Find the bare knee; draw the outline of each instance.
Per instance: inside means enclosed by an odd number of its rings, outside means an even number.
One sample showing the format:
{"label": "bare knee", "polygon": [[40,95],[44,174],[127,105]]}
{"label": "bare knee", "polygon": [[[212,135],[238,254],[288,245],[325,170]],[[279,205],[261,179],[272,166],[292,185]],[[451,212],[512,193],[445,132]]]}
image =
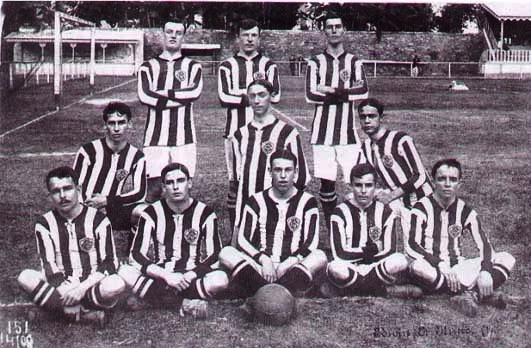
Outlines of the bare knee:
{"label": "bare knee", "polygon": [[31,269],[26,269],[21,272],[17,278],[17,282],[26,292],[30,292],[34,290],[43,278],[41,273],[35,270]]}
{"label": "bare knee", "polygon": [[312,274],[314,274],[321,269],[322,269],[326,266],[327,262],[327,258],[325,253],[321,250],[317,249],[313,251],[301,262]]}
{"label": "bare knee", "polygon": [[327,274],[330,279],[335,280],[340,280],[348,278],[349,273],[349,269],[346,263],[342,261],[336,260],[334,260],[329,263],[328,262],[327,270]]}
{"label": "bare knee", "polygon": [[118,276],[124,281],[127,286],[132,288],[140,275],[140,273],[137,269],[132,266],[123,264],[118,270]]}
{"label": "bare knee", "polygon": [[218,258],[220,262],[223,267],[229,270],[232,270],[239,263],[244,259],[241,255],[241,253],[235,248],[231,246],[225,246],[220,252],[218,256]]}
{"label": "bare knee", "polygon": [[208,273],[205,277],[204,281],[205,287],[208,293],[214,295],[222,291],[228,287],[229,281],[227,274],[223,271],[218,270]]}
{"label": "bare knee", "polygon": [[118,295],[125,290],[126,285],[123,279],[117,274],[113,274],[104,278],[100,283],[100,291],[104,297],[113,297]]}
{"label": "bare knee", "polygon": [[414,261],[410,264],[410,271],[415,275],[428,280],[433,281],[435,280],[437,276],[437,272],[435,268],[425,260],[423,259],[419,259]]}
{"label": "bare knee", "polygon": [[398,253],[394,253],[385,259],[384,263],[385,265],[385,269],[391,274],[395,274],[400,272],[406,270],[408,266],[408,261],[404,254]]}
{"label": "bare knee", "polygon": [[507,252],[498,252],[500,253],[496,253],[494,262],[501,265],[504,267],[510,272],[512,271],[515,265],[516,260],[515,259],[512,255]]}

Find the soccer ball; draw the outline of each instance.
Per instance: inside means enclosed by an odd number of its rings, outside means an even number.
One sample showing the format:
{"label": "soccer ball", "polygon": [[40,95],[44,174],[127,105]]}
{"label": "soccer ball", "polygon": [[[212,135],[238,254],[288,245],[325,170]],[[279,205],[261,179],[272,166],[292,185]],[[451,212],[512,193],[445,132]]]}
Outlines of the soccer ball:
{"label": "soccer ball", "polygon": [[286,324],[296,316],[296,301],[288,289],[287,289],[281,285],[272,283],[274,284],[267,284],[259,289],[251,300],[251,304],[253,311],[254,319],[268,325],[280,326]]}

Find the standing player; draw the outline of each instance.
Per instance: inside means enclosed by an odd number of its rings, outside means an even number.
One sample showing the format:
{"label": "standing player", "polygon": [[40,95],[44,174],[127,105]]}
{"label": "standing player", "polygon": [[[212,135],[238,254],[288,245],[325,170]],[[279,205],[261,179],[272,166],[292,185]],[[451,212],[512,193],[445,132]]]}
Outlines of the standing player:
{"label": "standing player", "polygon": [[362,147],[363,155],[361,161],[367,161],[376,168],[378,175],[383,182],[385,189],[376,192],[376,199],[385,204],[389,204],[397,216],[401,218],[401,225],[405,235],[409,230],[409,213],[412,206],[416,201],[432,192],[432,188],[427,176],[425,168],[415,146],[412,138],[404,132],[388,130],[382,123],[384,107],[377,99],[370,98],[361,102],[358,107],[358,111],[361,127],[368,136]]}
{"label": "standing player", "polygon": [[[125,265],[120,266],[119,273],[134,294],[148,302],[170,306],[181,306],[182,315],[189,309],[198,309],[198,317],[206,315],[206,302],[198,299],[208,299],[223,290],[228,284],[227,275],[222,271],[212,271],[211,266],[216,260],[217,255],[221,249],[221,242],[218,232],[218,224],[215,212],[204,204],[191,197],[192,179],[186,166],[173,162],[162,169],[163,186],[163,198],[146,208],[141,216],[131,251],[133,266]],[[150,246],[154,251],[154,257],[150,252]]]}
{"label": "standing player", "polygon": [[[78,150],[73,167],[79,178],[79,183],[82,189],[82,194],[86,205],[105,211],[115,230],[131,230],[131,221],[134,209],[144,200],[146,191],[145,162],[144,154],[128,142],[128,137],[132,124],[131,120],[132,116],[130,108],[126,104],[119,102],[110,102],[103,111],[104,128],[106,133],[104,138],[98,139],[84,145]],[[132,187],[127,187],[126,182],[130,182]]]}
{"label": "standing player", "polygon": [[262,286],[268,283],[277,282],[285,286],[291,291],[306,291],[312,286],[314,275],[326,266],[326,254],[317,248],[319,236],[319,216],[317,203],[314,197],[295,187],[294,182],[298,170],[296,156],[288,150],[279,150],[270,155],[270,170],[272,178],[272,187],[252,196],[245,208],[237,240],[239,250],[231,246],[225,247],[220,253],[219,258],[222,266],[231,273],[231,279],[245,290],[244,296],[251,296]]}
{"label": "standing player", "polygon": [[[515,264],[515,258],[507,252],[495,253],[487,236],[481,227],[476,211],[457,196],[461,185],[462,171],[460,163],[454,159],[437,161],[432,170],[435,190],[433,194],[423,198],[415,204],[411,216],[411,228],[406,250],[409,256],[415,259],[410,267],[411,271],[425,289],[430,292],[447,292],[456,294],[466,290],[464,294],[452,297],[452,304],[466,315],[475,316],[477,312],[477,302],[490,304],[500,308],[505,308],[505,303],[501,294],[494,294],[494,290],[506,281]],[[463,256],[461,248],[464,237],[473,239],[480,253],[480,257],[468,259]]]}
{"label": "standing player", "polygon": [[196,162],[196,137],[193,116],[193,102],[199,98],[203,86],[201,64],[181,54],[181,46],[187,29],[181,20],[169,20],[164,27],[163,51],[160,56],[153,58],[141,65],[138,76],[138,93],[140,101],[149,107],[145,129],[143,153],[145,153],[148,182],[148,189],[147,202],[153,202],[160,197],[161,189],[160,173],[162,168],[169,163],[178,162],[185,164],[190,170],[191,177],[195,176]]}
{"label": "standing player", "polygon": [[49,199],[53,209],[38,218],[35,228],[38,250],[43,272],[29,269],[22,271],[17,280],[19,284],[35,303],[44,309],[72,321],[79,321],[80,319],[95,320],[103,325],[104,319],[104,310],[113,307],[117,301],[117,297],[125,288],[124,282],[116,273],[117,263],[111,225],[108,219],[94,208],[83,206],[79,200],[80,192],[76,173],[70,167],[60,167],[50,171],[46,178]]}
{"label": "standing player", "polygon": [[312,129],[311,140],[314,162],[314,175],[321,180],[319,194],[328,227],[329,218],[337,202],[335,183],[337,176],[337,165],[341,166],[344,177],[348,181],[348,174],[358,159],[360,151],[360,141],[355,126],[355,119],[354,101],[367,98],[368,94],[368,88],[367,83],[361,62],[352,54],[345,52],[343,43],[346,30],[343,21],[337,14],[329,13],[325,19],[324,30],[327,40],[327,47],[325,51],[310,58],[308,62],[306,81],[306,100],[315,105],[314,119]]}
{"label": "standing player", "polygon": [[227,202],[231,226],[234,225],[237,188],[236,181],[232,174],[233,162],[231,144],[231,138],[237,130],[250,122],[253,116],[252,109],[247,96],[247,87],[255,80],[260,79],[269,81],[273,87],[271,94],[271,103],[275,104],[279,102],[281,94],[278,67],[269,58],[264,56],[258,51],[260,44],[260,28],[256,20],[246,19],[239,22],[238,37],[239,51],[232,57],[222,62],[218,72],[218,92],[221,105],[227,109],[227,115],[224,138],[226,159],[229,176],[229,190]]}
{"label": "standing player", "polygon": [[253,194],[271,187],[271,177],[268,168],[270,155],[277,149],[289,149],[296,157],[299,164],[298,174],[294,181],[298,189],[303,189],[310,179],[299,134],[297,130],[274,116],[271,109],[271,100],[274,90],[272,84],[266,80],[255,80],[248,86],[248,95],[254,114],[254,118],[250,123],[236,131],[233,137],[233,160],[232,176],[237,182],[236,216],[232,241],[232,245],[235,245],[237,233],[244,205],[247,199]]}
{"label": "standing player", "polygon": [[[387,294],[387,287],[395,282],[397,274],[407,269],[408,261],[404,255],[396,252],[396,239],[394,225],[394,216],[392,210],[387,206],[375,199],[377,174],[373,167],[367,163],[354,166],[349,176],[353,194],[352,198],[337,206],[331,218],[331,239],[330,243],[334,260],[328,264],[327,271],[328,278],[338,289],[337,293],[350,294],[383,295]],[[327,288],[323,285],[322,290]]]}

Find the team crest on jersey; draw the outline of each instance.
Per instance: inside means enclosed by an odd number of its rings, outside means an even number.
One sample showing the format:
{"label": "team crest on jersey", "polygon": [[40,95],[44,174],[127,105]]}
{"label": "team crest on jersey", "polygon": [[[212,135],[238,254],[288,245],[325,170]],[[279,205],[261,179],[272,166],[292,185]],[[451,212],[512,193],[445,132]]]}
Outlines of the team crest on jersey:
{"label": "team crest on jersey", "polygon": [[182,70],[179,70],[175,72],[175,78],[180,82],[182,82],[186,80],[186,72]]}
{"label": "team crest on jersey", "polygon": [[79,240],[79,248],[83,251],[88,253],[89,252],[94,248],[94,239],[86,237]]}
{"label": "team crest on jersey", "polygon": [[347,82],[350,80],[351,76],[351,72],[345,69],[344,69],[339,72],[339,75],[342,81],[346,83]]}
{"label": "team crest on jersey", "polygon": [[273,153],[275,147],[273,142],[271,141],[266,141],[261,144],[261,148],[264,153],[264,154],[269,155],[272,153]]}
{"label": "team crest on jersey", "polygon": [[384,155],[382,158],[383,163],[385,167],[390,168],[392,168],[394,164],[394,160],[392,156],[390,155]]}
{"label": "team crest on jersey", "polygon": [[190,228],[184,231],[184,237],[185,239],[188,243],[193,245],[197,243],[199,235],[199,232],[196,230],[192,228]]}
{"label": "team crest on jersey", "polygon": [[376,226],[373,226],[369,228],[368,232],[370,239],[374,242],[378,241],[380,239],[382,232],[380,228]]}
{"label": "team crest on jersey", "polygon": [[115,178],[117,181],[121,181],[125,179],[129,174],[130,173],[126,170],[124,169],[120,169],[116,171]]}
{"label": "team crest on jersey", "polygon": [[293,217],[289,217],[286,221],[289,228],[292,232],[294,232],[300,229],[301,225],[301,219],[295,216],[291,216]]}
{"label": "team crest on jersey", "polygon": [[253,79],[256,80],[265,80],[266,78],[265,74],[262,72],[258,71],[253,74]]}
{"label": "team crest on jersey", "polygon": [[448,233],[452,238],[456,238],[462,235],[462,226],[460,225],[455,224],[448,227]]}

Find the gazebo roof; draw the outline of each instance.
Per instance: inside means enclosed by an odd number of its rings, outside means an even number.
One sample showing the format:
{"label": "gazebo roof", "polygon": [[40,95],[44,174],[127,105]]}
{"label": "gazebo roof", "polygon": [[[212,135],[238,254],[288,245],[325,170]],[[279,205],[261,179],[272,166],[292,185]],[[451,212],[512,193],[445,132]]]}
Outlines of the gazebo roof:
{"label": "gazebo roof", "polygon": [[531,2],[526,1],[522,2],[493,2],[481,3],[482,7],[490,13],[500,21],[531,21]]}
{"label": "gazebo roof", "polygon": [[[95,29],[95,40],[99,43],[137,43],[143,41],[143,31],[138,29],[99,29]],[[8,42],[21,42],[50,43],[54,41],[54,31],[51,29],[47,29],[39,32],[14,32],[9,34],[4,38]],[[90,43],[91,37],[91,28],[80,28],[78,29],[66,30],[62,32],[62,41],[66,43]]]}

